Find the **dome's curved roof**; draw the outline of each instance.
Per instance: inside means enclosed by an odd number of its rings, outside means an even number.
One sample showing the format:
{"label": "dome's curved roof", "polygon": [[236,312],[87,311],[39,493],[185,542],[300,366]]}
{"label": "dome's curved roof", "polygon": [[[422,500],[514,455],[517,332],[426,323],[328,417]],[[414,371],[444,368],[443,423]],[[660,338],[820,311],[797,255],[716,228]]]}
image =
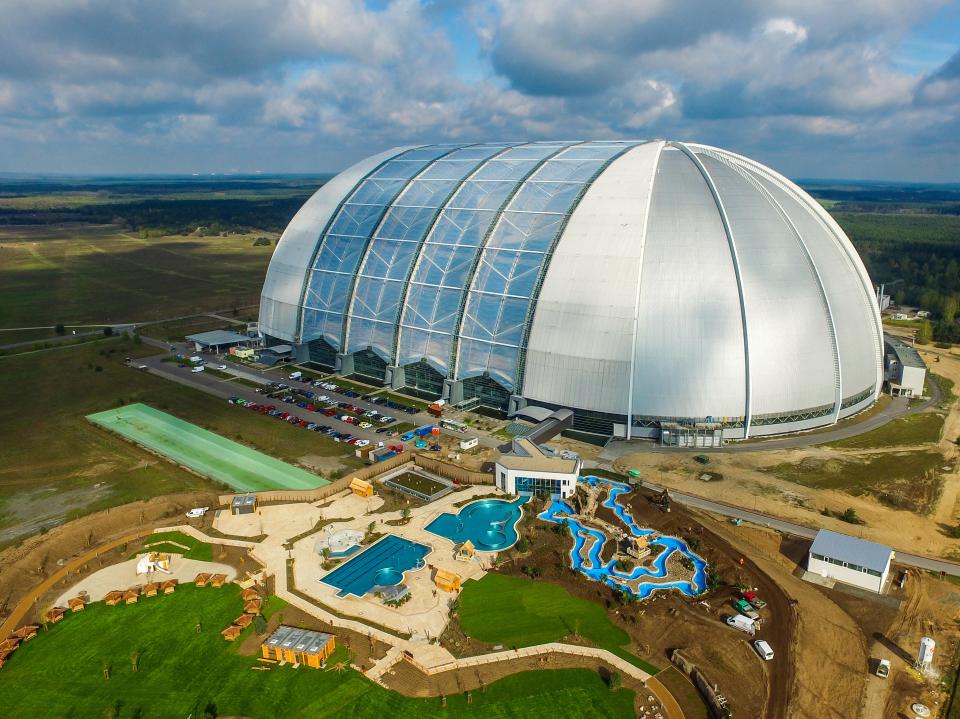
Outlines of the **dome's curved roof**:
{"label": "dome's curved roof", "polygon": [[370,349],[393,367],[424,361],[442,375],[460,380],[486,374],[508,390],[532,401],[634,417],[697,419],[760,427],[782,424],[816,426],[857,410],[876,399],[882,379],[880,322],[867,272],[845,234],[812,198],[774,171],[733,153],[701,145],[654,141],[447,145],[396,149],[357,163],[321,188],[290,222],[271,261],[262,296],[260,324],[262,333],[299,344],[321,339],[343,354]]}

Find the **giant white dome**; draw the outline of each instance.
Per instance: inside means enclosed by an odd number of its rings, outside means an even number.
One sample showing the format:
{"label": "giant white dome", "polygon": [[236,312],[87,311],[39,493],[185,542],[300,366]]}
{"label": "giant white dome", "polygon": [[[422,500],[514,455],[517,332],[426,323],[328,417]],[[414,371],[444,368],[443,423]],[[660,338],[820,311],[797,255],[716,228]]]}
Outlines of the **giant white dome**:
{"label": "giant white dome", "polygon": [[361,161],[324,185],[294,217],[277,246],[263,288],[259,326],[270,342],[295,343],[299,358],[424,394],[471,400],[506,411],[529,405],[574,408],[580,429],[648,436],[666,422],[716,424],[730,437],[787,432],[830,424],[871,404],[880,392],[882,334],[871,282],[848,238],[816,201],[778,173],[737,154],[702,145],[664,141],[502,143],[398,148]]}

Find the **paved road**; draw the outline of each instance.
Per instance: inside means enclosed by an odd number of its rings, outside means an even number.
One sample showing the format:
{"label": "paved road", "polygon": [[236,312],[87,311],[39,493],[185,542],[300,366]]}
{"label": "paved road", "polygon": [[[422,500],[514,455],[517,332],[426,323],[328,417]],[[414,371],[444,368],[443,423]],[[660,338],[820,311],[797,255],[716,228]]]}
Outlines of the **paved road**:
{"label": "paved road", "polygon": [[[767,527],[788,535],[813,539],[819,528],[813,528],[779,519],[768,515],[740,508],[724,503],[669,489],[670,497],[683,505],[733,518],[738,518],[757,525]],[[960,563],[910,553],[893,548],[899,563],[925,570],[943,573],[954,576],[960,576]],[[651,491],[660,492],[665,487],[642,480],[640,484]]]}
{"label": "paved road", "polygon": [[[762,440],[734,441],[722,447],[705,450],[711,453],[737,453],[793,449],[832,442],[859,435],[880,427],[897,418],[921,412],[940,403],[942,396],[941,389],[933,377],[927,373],[932,395],[921,404],[911,407],[907,398],[893,398],[887,406],[864,420],[841,424],[832,429],[804,434],[798,434]],[[664,447],[651,440],[618,441],[611,442],[600,454],[601,459],[609,462],[631,453],[642,452],[693,454],[705,453],[703,448]]]}

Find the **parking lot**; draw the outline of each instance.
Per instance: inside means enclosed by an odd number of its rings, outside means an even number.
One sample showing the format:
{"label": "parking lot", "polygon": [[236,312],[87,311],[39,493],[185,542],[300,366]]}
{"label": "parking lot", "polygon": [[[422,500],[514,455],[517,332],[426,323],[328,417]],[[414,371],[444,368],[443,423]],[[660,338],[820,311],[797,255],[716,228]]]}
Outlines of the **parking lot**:
{"label": "parking lot", "polygon": [[[265,384],[257,389],[241,382],[227,380],[207,372],[193,372],[189,361],[182,363],[166,361],[159,355],[137,361],[149,371],[220,397],[236,406],[238,411],[256,411],[264,415],[265,420],[285,421],[291,424],[291,431],[314,431],[327,438],[349,442],[358,447],[399,446],[413,448],[418,438],[408,437],[409,431],[397,433],[394,427],[436,425],[436,418],[411,406],[389,406],[386,398],[378,396],[380,389],[371,389],[371,394],[363,395],[351,388],[337,384],[338,376],[328,376],[318,380],[304,376],[298,380],[289,376],[300,369],[289,365],[268,369],[240,367],[228,362],[221,364],[221,357],[203,355],[206,366],[213,368],[225,366],[224,372]],[[188,357],[195,355],[186,344],[175,344],[173,351]],[[496,446],[497,439],[480,434],[481,444]],[[444,430],[444,434],[460,438],[466,435]],[[430,442],[423,449],[435,446]]]}

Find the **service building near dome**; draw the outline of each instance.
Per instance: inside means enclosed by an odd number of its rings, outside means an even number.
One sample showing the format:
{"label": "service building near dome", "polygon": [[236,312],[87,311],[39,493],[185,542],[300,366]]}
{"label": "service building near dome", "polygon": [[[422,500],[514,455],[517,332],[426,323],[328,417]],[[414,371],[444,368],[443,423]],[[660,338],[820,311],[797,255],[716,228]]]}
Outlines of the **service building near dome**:
{"label": "service building near dome", "polygon": [[786,178],[746,157],[703,145],[656,140],[438,145],[399,148],[365,159],[333,178],[312,196],[289,224],[275,250],[263,287],[259,324],[266,345],[292,344],[298,359],[428,398],[443,397],[456,406],[481,406],[513,416],[527,408],[574,409],[575,429],[608,436],[661,438],[670,444],[710,446],[720,440],[793,432],[828,425],[867,408],[877,399],[883,380],[881,323],[870,279],[847,236],[819,204]]}

